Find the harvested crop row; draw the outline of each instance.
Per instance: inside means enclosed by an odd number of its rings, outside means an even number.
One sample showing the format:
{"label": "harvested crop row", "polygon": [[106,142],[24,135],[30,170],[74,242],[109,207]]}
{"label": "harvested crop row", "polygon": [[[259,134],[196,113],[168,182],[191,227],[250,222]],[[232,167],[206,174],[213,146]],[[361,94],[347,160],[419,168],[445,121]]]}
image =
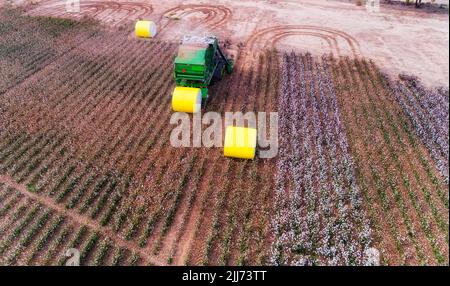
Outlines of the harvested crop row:
{"label": "harvested crop row", "polygon": [[40,204],[28,196],[23,188],[19,191],[10,187],[0,189],[0,196],[8,192],[23,197],[23,203],[17,203],[16,207],[9,209],[6,214],[9,220],[2,220],[0,225],[3,234],[0,243],[1,265],[20,265],[65,264],[68,258],[65,251],[70,248],[75,248],[80,251],[81,265],[119,265],[144,264],[148,263],[144,255],[127,247],[123,242],[119,244],[117,238],[111,238],[102,229],[92,230],[90,225],[85,224],[70,213],[66,215],[58,214],[59,210],[54,208],[43,199]]}
{"label": "harvested crop row", "polygon": [[[182,221],[179,217],[182,212],[187,220],[191,220],[191,210],[186,208],[188,200],[197,205],[196,187],[213,177],[191,179],[191,174],[200,172],[199,166],[208,162],[205,150],[174,149],[169,143],[170,128],[166,124],[171,114],[170,103],[170,92],[173,87],[171,76],[172,71],[161,67],[170,65],[175,46],[164,43],[151,43],[126,39],[120,32],[116,37],[96,36],[67,55],[47,71],[41,73],[21,87],[11,92],[15,99],[5,106],[4,137],[2,141],[1,165],[6,174],[27,185],[28,189],[86,217],[97,221],[132,243],[138,243],[147,253],[158,254],[169,261],[170,252],[177,253],[171,234]],[[264,216],[251,212],[250,203],[240,213],[233,209],[218,212],[230,231],[226,239],[232,248],[221,250],[223,244],[214,234],[206,243],[204,239],[198,242],[205,251],[205,263],[249,263],[251,256],[263,260],[263,256],[254,254],[246,245],[252,245],[240,237],[242,225],[228,224],[228,217],[237,223],[240,216],[248,216],[260,220]],[[235,187],[226,192],[234,202],[226,208],[230,208],[244,196],[249,200],[251,193],[257,190],[254,183],[259,175],[252,175],[252,184],[245,186],[242,197]],[[247,101],[245,96],[235,93],[230,99],[231,107],[244,111],[251,102]],[[221,97],[233,82],[230,78],[225,85],[218,84],[214,91],[219,110],[224,107]],[[214,240],[214,251],[222,253],[221,257],[231,257],[219,262],[215,257],[210,261],[205,246]],[[262,80],[256,72],[247,76],[254,87]],[[248,228],[254,221],[246,219],[245,237],[250,238],[252,230]],[[30,254],[26,259],[31,263],[36,263],[42,256]],[[228,160],[222,159],[214,165],[217,173]],[[268,236],[259,235],[259,248],[266,244]],[[239,181],[248,174],[239,171],[233,180]],[[259,220],[256,226],[260,232],[268,225]],[[190,230],[178,233],[178,240],[183,240]],[[232,162],[242,171],[246,164]],[[252,167],[252,174],[262,162],[256,162]],[[216,195],[208,182],[208,194]],[[43,260],[52,264],[52,254]],[[220,184],[227,185],[225,177],[220,179]],[[240,245],[246,252],[236,252]],[[220,150],[214,150],[215,157],[220,155]],[[266,186],[264,192],[269,192],[271,188]],[[202,222],[208,229],[211,224]],[[173,163],[173,158],[178,158],[178,163]],[[179,180],[172,180],[179,173]],[[256,97],[261,101],[262,95]],[[202,218],[194,217],[200,222]]]}
{"label": "harvested crop row", "polygon": [[[251,163],[238,160],[230,160],[222,157],[220,151],[210,150],[203,160],[208,163],[208,169],[199,181],[199,198],[194,202],[193,211],[195,218],[187,222],[191,230],[186,234],[188,241],[192,241],[192,245],[181,245],[187,252],[179,250],[181,260],[175,259],[175,263],[222,265],[255,263],[259,259],[266,263],[265,251],[260,251],[256,254],[257,250],[268,238],[258,234],[267,226],[269,213],[264,212],[268,202],[263,200],[266,191],[271,191],[270,184],[272,177],[264,165],[274,166],[267,161],[259,160]],[[264,92],[258,92],[257,83],[268,77],[268,70],[263,68],[256,72],[259,62],[251,62],[246,66],[242,66],[243,62],[238,63],[239,67],[236,73],[213,86],[211,92],[214,96],[208,104],[207,110],[234,111],[238,110],[246,112],[254,109],[256,103],[264,100]],[[260,193],[249,199],[249,195],[256,190],[254,183],[257,177],[266,178],[263,182],[268,185],[261,185]],[[276,106],[262,104],[260,111],[276,111]],[[278,57],[269,53],[261,55],[262,61]],[[251,237],[256,243],[252,244],[244,237]],[[261,208],[250,208],[253,201]],[[252,175],[253,170],[258,170],[257,174]],[[271,73],[276,77],[278,73]],[[268,97],[273,96],[272,92]],[[271,92],[277,89],[273,88]]]}
{"label": "harvested crop row", "polygon": [[[107,62],[117,64],[113,59],[115,55],[107,50],[112,46],[117,51],[123,51],[124,43],[130,44],[130,41],[124,41],[124,37],[120,35],[109,39],[118,39],[113,41],[103,41],[99,39],[91,46],[97,46],[97,54],[99,48],[98,41],[106,42],[104,53],[108,57],[100,61],[94,56],[92,61],[87,61],[85,49],[81,47],[74,54],[78,62],[74,70],[66,62],[77,63],[70,58],[61,65],[66,68],[56,69],[64,76],[69,75],[66,81],[62,84],[44,80],[46,85],[54,85],[54,89],[50,86],[49,90],[54,90],[54,93],[50,93],[50,98],[54,96],[53,101],[47,98],[44,106],[40,101],[32,102],[26,101],[30,106],[28,113],[20,117],[11,116],[13,120],[4,121],[12,125],[4,125],[11,139],[5,146],[18,140],[17,147],[11,149],[7,147],[8,151],[3,158],[9,159],[9,163],[4,166],[5,170],[11,170],[11,175],[16,176],[25,166],[26,159],[18,163],[13,159],[29,158],[35,166],[42,164],[42,168],[37,170],[31,181],[27,180],[26,176],[21,175],[19,180],[28,181],[29,189],[38,191],[42,189],[59,203],[68,202],[71,208],[84,197],[78,194],[78,183],[88,182],[92,189],[88,186],[82,193],[88,195],[81,205],[81,212],[87,212],[88,208],[93,208],[88,214],[94,218],[101,218],[102,223],[105,223],[113,217],[115,211],[121,209],[118,205],[121,195],[117,195],[111,191],[115,184],[111,175],[104,176],[100,174],[92,176],[107,166],[103,166],[99,171],[98,165],[104,164],[99,152],[109,151],[108,159],[114,155],[128,159],[130,156],[114,150],[120,146],[122,151],[127,151],[128,148],[121,148],[121,140],[108,140],[98,141],[99,138],[104,138],[98,133],[92,145],[97,141],[98,151],[86,153],[87,158],[96,158],[95,164],[87,164],[72,155],[78,147],[73,145],[73,136],[78,135],[74,132],[68,136],[64,135],[51,144],[44,138],[53,138],[46,133],[61,129],[57,126],[69,126],[64,122],[81,125],[81,131],[85,125],[77,121],[73,116],[67,117],[67,108],[76,114],[80,113],[70,106],[77,107],[85,103],[89,104],[91,99],[96,101],[91,106],[96,107],[99,103],[105,106],[113,102],[111,96],[106,102],[100,92],[97,96],[74,104],[72,100],[85,99],[87,95],[92,95],[92,91],[83,86],[85,93],[80,93],[81,82],[86,84],[86,80],[80,79],[78,74],[87,79],[99,79],[93,71],[97,71],[103,75],[101,67],[107,67],[106,71],[114,71],[119,70]],[[118,133],[120,137],[145,133],[136,130],[137,134],[130,131],[137,126],[150,126],[142,123],[148,123],[148,119],[155,120],[148,105],[159,101],[163,96],[148,96],[149,89],[154,86],[149,79],[153,79],[163,82],[171,82],[166,80],[161,80],[161,74],[166,79],[170,74],[170,69],[165,71],[165,74],[152,72],[153,68],[143,65],[142,72],[131,73],[127,71],[137,70],[140,57],[129,57],[127,53],[120,53],[120,57],[129,62],[134,62],[133,66],[124,62],[125,69],[122,76],[116,73],[105,73],[115,75],[114,79],[119,79],[127,85],[114,85],[115,81],[105,80],[111,87],[106,86],[106,90],[110,90],[115,93],[120,92],[120,97],[128,100],[123,102],[122,109],[114,109],[110,112],[105,112],[103,117],[97,118],[100,124],[107,120],[105,129],[113,129],[111,134]],[[171,52],[167,53],[167,48],[171,45],[152,45],[153,49],[147,49],[147,45],[142,42],[135,41],[131,43],[139,43],[141,56],[153,65],[158,58],[151,55],[164,51],[167,65]],[[31,129],[40,131],[36,135],[32,134],[25,136],[10,134],[14,126],[22,127],[30,125],[24,124],[28,119],[37,123]],[[50,153],[50,159],[40,154],[49,153],[48,149],[54,149],[55,145],[58,149]],[[134,76],[132,82],[123,77],[126,73]],[[66,115],[59,120],[55,120],[57,113]],[[45,162],[34,161],[37,156],[45,160]],[[142,89],[141,83],[149,84],[148,88]],[[74,202],[71,197],[72,192],[78,198]],[[101,190],[105,188],[110,188],[103,195]],[[91,112],[97,113],[99,112],[86,110],[88,117]],[[130,46],[130,51],[136,51],[136,47]],[[138,116],[145,111],[146,117]],[[82,120],[91,120],[84,115]],[[169,91],[167,87],[163,89],[163,93]],[[83,71],[79,68],[84,66],[87,70]],[[19,106],[8,105],[13,109]],[[126,121],[129,127],[123,128]],[[110,208],[109,203],[116,205]],[[112,128],[113,123],[118,127]],[[126,108],[128,112],[121,112]],[[145,99],[147,104],[142,104]],[[134,103],[130,108],[130,102]],[[30,132],[30,128],[24,132]],[[105,169],[106,175],[109,169]],[[117,189],[123,189],[118,185]],[[28,88],[29,94],[32,90]],[[140,101],[136,100],[141,97]],[[55,170],[55,162],[57,165]],[[51,180],[48,178],[56,178]]]}
{"label": "harvested crop row", "polygon": [[97,30],[94,26],[87,22],[79,22],[68,20],[45,17],[31,17],[22,15],[19,10],[5,9],[0,9],[0,16],[3,20],[0,24],[0,29],[2,36],[0,40],[0,94],[4,93],[8,90],[21,82],[28,77],[34,74],[53,61],[57,58],[89,38],[95,34]]}

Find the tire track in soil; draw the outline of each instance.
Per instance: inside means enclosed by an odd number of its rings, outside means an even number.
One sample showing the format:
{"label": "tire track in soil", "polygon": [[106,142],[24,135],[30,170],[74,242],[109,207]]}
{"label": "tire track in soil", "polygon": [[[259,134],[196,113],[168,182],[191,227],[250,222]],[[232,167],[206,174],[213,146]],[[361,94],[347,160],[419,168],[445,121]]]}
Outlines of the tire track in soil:
{"label": "tire track in soil", "polygon": [[338,41],[339,39],[345,41],[350,49],[354,57],[357,58],[361,55],[359,42],[354,37],[342,31],[325,27],[305,25],[281,25],[263,29],[250,36],[246,43],[246,48],[251,51],[258,51],[258,45],[266,38],[264,47],[270,47],[274,45],[285,37],[289,36],[298,35],[314,36],[324,40],[333,48],[333,52],[340,57],[341,51]]}
{"label": "tire track in soil", "polygon": [[329,48],[332,54],[339,57],[341,56],[341,53],[339,45],[336,39],[337,38],[331,38],[323,35],[319,33],[310,32],[290,31],[291,32],[286,32],[280,33],[273,37],[270,42],[267,42],[264,47],[266,49],[276,46],[278,42],[282,40],[287,37],[294,36],[311,36],[315,37],[320,38],[326,41]]}
{"label": "tire track in soil", "polygon": [[153,6],[147,3],[131,2],[103,1],[80,1],[80,13],[71,13],[66,11],[66,6],[64,2],[58,1],[56,2],[51,2],[43,4],[32,10],[28,11],[28,14],[35,16],[50,16],[57,17],[64,16],[76,18],[89,17],[100,20],[101,22],[110,23],[115,26],[127,20],[135,19],[152,14],[153,12]]}
{"label": "tire track in soil", "polygon": [[65,209],[64,207],[57,204],[51,199],[30,192],[22,185],[17,183],[10,177],[6,175],[0,175],[0,182],[11,188],[15,189],[24,195],[60,214],[68,217],[78,224],[86,226],[93,230],[95,230],[104,236],[109,237],[114,244],[119,247],[124,247],[138,254],[152,264],[162,266],[166,264],[164,261],[155,256],[149,254],[141,250],[139,246],[135,243],[127,241],[119,237],[111,230],[101,226],[99,223],[74,211]]}
{"label": "tire track in soil", "polygon": [[[218,5],[189,4],[184,5],[180,5],[169,9],[163,12],[159,20],[160,25],[162,26],[160,30],[165,33],[171,27],[174,22],[170,20],[174,18],[182,18],[194,14],[203,14],[204,16],[200,24],[206,28],[211,29],[216,29],[220,27],[230,20],[232,16],[232,11],[228,8],[224,6]],[[164,19],[168,19],[169,21],[164,25],[161,25]]]}

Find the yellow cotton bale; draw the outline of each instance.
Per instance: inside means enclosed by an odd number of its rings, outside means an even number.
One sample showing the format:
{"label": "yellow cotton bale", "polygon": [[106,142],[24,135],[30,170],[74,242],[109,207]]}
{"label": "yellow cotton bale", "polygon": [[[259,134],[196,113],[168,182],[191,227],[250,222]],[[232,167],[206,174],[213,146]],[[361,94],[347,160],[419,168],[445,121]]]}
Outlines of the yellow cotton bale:
{"label": "yellow cotton bale", "polygon": [[157,32],[157,28],[155,23],[151,21],[143,20],[139,21],[137,21],[135,25],[135,33],[137,37],[144,38],[151,38],[156,36]]}
{"label": "yellow cotton bale", "polygon": [[174,111],[179,112],[196,113],[200,111],[202,98],[202,93],[200,88],[182,87],[175,87],[172,97],[172,107]]}
{"label": "yellow cotton bale", "polygon": [[224,147],[224,156],[245,159],[254,159],[256,150],[257,138],[257,130],[254,128],[236,127],[232,126],[228,126],[226,129]]}

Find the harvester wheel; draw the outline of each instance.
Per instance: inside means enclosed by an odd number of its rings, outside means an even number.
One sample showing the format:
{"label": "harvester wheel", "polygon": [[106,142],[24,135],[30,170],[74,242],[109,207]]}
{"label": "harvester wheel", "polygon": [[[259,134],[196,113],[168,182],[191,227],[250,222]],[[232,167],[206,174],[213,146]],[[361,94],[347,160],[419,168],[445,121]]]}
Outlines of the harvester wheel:
{"label": "harvester wheel", "polygon": [[217,69],[215,71],[213,76],[213,80],[214,82],[222,80],[224,74],[225,66],[223,62],[220,62],[218,65]]}

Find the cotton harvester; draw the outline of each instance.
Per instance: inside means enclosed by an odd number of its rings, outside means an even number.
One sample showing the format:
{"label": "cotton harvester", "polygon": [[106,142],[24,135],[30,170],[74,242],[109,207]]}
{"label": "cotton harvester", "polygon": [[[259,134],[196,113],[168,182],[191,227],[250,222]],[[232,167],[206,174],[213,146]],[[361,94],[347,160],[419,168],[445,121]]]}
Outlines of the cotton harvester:
{"label": "cotton harvester", "polygon": [[172,106],[174,111],[193,113],[200,111],[202,102],[205,102],[208,97],[208,87],[214,82],[221,80],[225,72],[231,74],[233,67],[233,61],[226,58],[220,49],[217,38],[213,37],[200,37],[184,36],[182,44],[179,48],[177,57],[175,58],[174,69],[174,74],[176,85],[172,99]]}
{"label": "cotton harvester", "polygon": [[[205,104],[209,95],[208,90],[210,85],[222,79],[225,73],[232,74],[234,64],[233,60],[226,57],[220,48],[218,39],[213,36],[198,37],[196,36],[185,36],[180,46],[174,62],[174,77],[176,85],[172,95],[172,109],[177,112],[196,113],[201,111],[202,103]],[[248,159],[253,159],[255,155],[257,136],[256,129],[251,128],[228,126],[225,133],[224,155],[228,157],[232,157]],[[150,21],[138,21],[135,28],[136,36],[145,38],[154,37],[156,34],[156,27],[154,23]]]}

